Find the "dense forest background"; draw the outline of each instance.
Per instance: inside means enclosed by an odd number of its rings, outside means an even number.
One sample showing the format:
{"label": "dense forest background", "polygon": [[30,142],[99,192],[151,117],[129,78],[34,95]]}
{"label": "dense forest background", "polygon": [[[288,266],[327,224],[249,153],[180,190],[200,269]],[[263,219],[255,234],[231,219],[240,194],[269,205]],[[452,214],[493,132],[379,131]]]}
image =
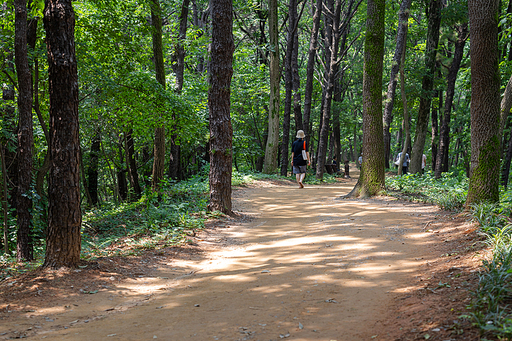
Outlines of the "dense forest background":
{"label": "dense forest background", "polygon": [[[85,210],[138,201],[156,188],[155,177],[170,187],[195,176],[208,178],[211,152],[208,99],[212,32],[211,3],[201,0],[170,1],[166,0],[131,1],[73,0],[74,38],[78,79],[79,159],[80,204]],[[323,179],[326,164],[356,162],[363,150],[363,75],[368,2],[362,0],[246,1],[234,0],[233,5],[233,73],[230,88],[233,168],[238,171],[290,174],[290,148],[298,129],[305,130],[316,178]],[[389,1],[385,1],[383,71],[381,83],[385,168],[392,168],[398,153],[404,150],[411,155],[410,172],[421,173],[421,155],[427,156],[427,170],[439,177],[450,170],[470,176],[471,152],[471,77],[468,5],[464,0]],[[10,254],[19,237],[20,211],[28,211],[31,234],[43,239],[48,219],[48,191],[50,124],[50,83],[48,59],[48,28],[43,25],[45,2],[41,0],[17,1],[0,3],[0,80],[3,92],[0,113],[3,187],[4,249]],[[498,47],[503,116],[500,127],[501,183],[507,187],[512,156],[512,140],[507,81],[512,73],[512,2],[501,1],[499,10]],[[21,36],[25,37],[21,44],[27,48],[28,68],[23,73],[16,57]],[[33,104],[23,110],[22,74],[27,75]],[[27,128],[33,136],[28,164],[24,162],[22,136],[27,136]],[[162,144],[161,175],[155,173],[156,143]],[[30,259],[33,255],[17,242],[18,259]],[[27,9],[26,18],[15,15],[24,3]],[[20,35],[19,21],[25,20],[26,31]],[[23,198],[31,199],[26,209],[21,206]]]}

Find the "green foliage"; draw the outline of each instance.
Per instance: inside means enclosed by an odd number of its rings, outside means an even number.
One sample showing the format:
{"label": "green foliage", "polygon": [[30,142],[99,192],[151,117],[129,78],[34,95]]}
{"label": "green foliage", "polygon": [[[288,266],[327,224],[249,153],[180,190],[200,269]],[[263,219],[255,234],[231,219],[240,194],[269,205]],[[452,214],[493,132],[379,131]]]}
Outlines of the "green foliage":
{"label": "green foliage", "polygon": [[462,174],[444,173],[440,179],[436,179],[431,172],[425,172],[425,175],[413,174],[409,174],[401,176],[386,177],[386,187],[390,190],[387,194],[394,195],[393,191],[399,191],[399,196],[408,200],[425,202],[435,204],[443,209],[450,210],[460,210],[464,205],[467,193],[468,185],[468,179]]}
{"label": "green foliage", "polygon": [[107,205],[103,208],[89,211],[84,214],[83,221],[84,228],[82,257],[88,259],[104,255],[133,254],[143,249],[163,247],[171,245],[177,245],[186,241],[190,230],[203,228],[208,215],[206,212],[208,185],[207,181],[199,177],[195,177],[190,180],[180,182],[164,181],[160,192],[156,193],[148,190],[138,202],[118,205]]}
{"label": "green foliage", "polygon": [[512,296],[512,226],[509,222],[510,218],[510,191],[502,191],[499,203],[478,203],[470,206],[470,215],[479,225],[480,233],[486,237],[485,242],[492,250],[492,259],[483,261],[483,268],[479,275],[479,285],[473,293],[473,299],[470,306],[471,310],[470,316],[475,324],[487,335],[509,340],[512,340],[512,308],[509,303]]}
{"label": "green foliage", "polygon": [[479,281],[477,289],[473,293],[474,298],[470,307],[472,311],[470,315],[473,319],[474,323],[483,331],[503,339],[512,340],[512,310],[509,304],[512,293],[512,227],[508,225],[502,228],[496,228],[488,242],[493,248],[492,260],[483,260],[483,270],[479,275]]}

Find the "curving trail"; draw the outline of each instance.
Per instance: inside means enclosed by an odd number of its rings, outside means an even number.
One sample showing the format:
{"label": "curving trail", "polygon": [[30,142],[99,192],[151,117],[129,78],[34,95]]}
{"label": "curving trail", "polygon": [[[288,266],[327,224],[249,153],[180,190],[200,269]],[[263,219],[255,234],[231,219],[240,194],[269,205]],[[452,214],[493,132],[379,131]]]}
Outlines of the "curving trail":
{"label": "curving trail", "polygon": [[[390,199],[370,200],[341,200],[335,199],[352,190],[355,180],[333,185],[307,186],[304,190],[290,185],[263,183],[259,186],[235,192],[235,210],[253,218],[248,221],[203,232],[197,242],[205,252],[192,254],[188,259],[174,259],[151,275],[122,282],[96,294],[79,298],[71,308],[53,311],[52,319],[32,339],[67,340],[266,340],[386,340],[380,333],[394,297],[409,284],[422,265],[429,261],[428,244],[433,243],[423,229],[438,211],[434,207],[394,201]],[[48,311],[40,315],[49,316],[52,312]]]}

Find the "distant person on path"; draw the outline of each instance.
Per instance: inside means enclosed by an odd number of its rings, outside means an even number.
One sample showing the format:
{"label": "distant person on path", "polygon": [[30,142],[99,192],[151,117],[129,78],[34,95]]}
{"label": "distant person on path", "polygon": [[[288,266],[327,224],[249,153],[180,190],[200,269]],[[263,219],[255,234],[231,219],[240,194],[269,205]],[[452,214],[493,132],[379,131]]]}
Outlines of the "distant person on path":
{"label": "distant person on path", "polygon": [[[406,153],[403,160],[402,169],[402,174],[407,174],[408,172],[408,167],[410,160],[408,153]],[[397,161],[399,161],[402,154],[402,152],[400,152],[397,157]]]}
{"label": "distant person on path", "polygon": [[297,139],[293,142],[292,146],[291,165],[292,163],[293,172],[296,176],[297,183],[299,184],[299,188],[304,188],[303,181],[305,177],[307,166],[311,164],[310,159],[309,152],[307,152],[307,146],[305,140],[305,134],[303,130],[298,130],[296,137]]}
{"label": "distant person on path", "polygon": [[426,167],[427,158],[425,154],[423,154],[422,157],[422,173],[423,175]]}
{"label": "distant person on path", "polygon": [[361,154],[358,159],[358,168],[361,169],[362,163],[363,159],[362,161],[362,154]]}

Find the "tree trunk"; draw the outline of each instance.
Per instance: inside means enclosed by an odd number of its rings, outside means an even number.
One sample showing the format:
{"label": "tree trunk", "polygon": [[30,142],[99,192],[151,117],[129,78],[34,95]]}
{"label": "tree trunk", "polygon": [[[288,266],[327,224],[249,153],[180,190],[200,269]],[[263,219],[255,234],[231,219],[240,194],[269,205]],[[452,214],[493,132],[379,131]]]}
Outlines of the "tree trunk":
{"label": "tree trunk", "polygon": [[127,169],[125,167],[125,158],[123,154],[124,145],[122,136],[119,136],[117,145],[119,149],[119,154],[120,162],[119,167],[117,171],[117,179],[119,191],[119,198],[120,202],[125,202],[128,197],[128,190],[126,176]]}
{"label": "tree trunk", "polygon": [[454,56],[447,77],[447,86],[445,104],[444,106],[442,123],[440,131],[438,153],[436,158],[435,177],[440,178],[442,172],[447,172],[449,167],[448,161],[448,157],[450,137],[450,126],[451,112],[453,105],[453,101],[455,93],[455,85],[458,73],[464,52],[465,43],[469,33],[467,23],[457,26],[458,36],[454,50]]}
{"label": "tree trunk", "polygon": [[281,152],[281,169],[280,174],[283,176],[287,176],[289,164],[288,160],[290,143],[289,144],[291,115],[292,107],[292,99],[294,83],[293,77],[292,62],[294,52],[295,32],[297,13],[297,0],[289,0],[288,11],[288,17],[289,21],[288,25],[287,42],[287,47],[284,64],[285,72],[285,101],[284,105],[282,137]]}
{"label": "tree trunk", "polygon": [[[176,76],[175,91],[179,94],[182,92],[184,80],[185,56],[185,51],[183,43],[186,37],[189,7],[190,0],[183,0],[180,14],[178,19],[180,24],[175,54],[173,55],[172,62],[173,70]],[[171,129],[171,138],[170,145],[171,153],[169,169],[170,170],[169,175],[171,179],[179,179],[180,163],[180,147],[178,139],[179,134],[178,131],[178,118],[175,112],[173,115],[173,125]]]}
{"label": "tree trunk", "polygon": [[412,0],[403,0],[400,7],[398,28],[397,30],[396,45],[391,67],[390,76],[386,98],[384,113],[384,119],[383,123],[384,127],[384,137],[385,159],[385,167],[390,168],[389,161],[392,158],[390,148],[391,139],[390,128],[393,118],[392,111],[393,109],[398,77],[402,55],[407,40],[408,22],[410,8]]}
{"label": "tree trunk", "polygon": [[52,164],[48,179],[49,185],[48,195],[49,203],[49,217],[46,255],[43,267],[59,268],[63,266],[68,267],[77,267],[80,260],[81,238],[81,226],[79,154],[78,86],[77,67],[75,53],[74,35],[75,17],[71,0],[45,0],[44,21],[48,54],[49,93],[50,101],[50,156]]}
{"label": "tree trunk", "polygon": [[211,211],[220,211],[226,214],[231,214],[232,209],[231,194],[232,154],[232,139],[233,133],[230,116],[230,88],[233,71],[232,65],[234,48],[234,43],[232,31],[232,0],[211,0],[212,30],[211,53],[209,66],[210,86],[208,97],[208,101],[210,120],[210,174],[209,178],[210,186],[210,202],[207,208]]}
{"label": "tree trunk", "polygon": [[309,129],[311,112],[313,88],[314,75],[316,54],[318,42],[318,36],[320,24],[322,5],[322,0],[316,0],[316,4],[313,17],[313,24],[309,46],[307,67],[306,72],[306,79],[304,99],[303,130],[306,136],[306,145],[310,146],[310,134],[312,133]]}
{"label": "tree trunk", "polygon": [[142,191],[140,186],[138,173],[137,166],[135,158],[135,151],[133,135],[133,130],[131,129],[126,133],[125,137],[127,164],[128,172],[131,185],[133,189],[134,195],[133,199],[137,200],[141,198],[142,194]]}
{"label": "tree trunk", "polygon": [[[431,155],[433,160],[437,159],[439,136],[439,116],[440,108],[442,104],[443,96],[443,90],[441,89],[436,91],[438,100],[439,101],[436,107],[433,103],[432,107],[431,128]],[[439,72],[438,73],[438,78],[440,81],[442,76],[438,67]],[[431,165],[435,166],[435,162]],[[432,168],[435,169],[435,167]]]}
{"label": "tree trunk", "polygon": [[27,15],[26,0],[14,0],[15,14],[15,60],[18,82],[18,108],[19,112],[18,131],[18,161],[17,222],[18,227],[17,236],[17,261],[29,261],[33,259],[33,246],[31,238],[31,218],[32,201],[30,192],[32,183],[32,155],[33,141],[32,108],[32,77],[28,59],[27,32]]}
{"label": "tree trunk", "polygon": [[[162,85],[164,90],[166,86],[165,77],[165,69],[163,55],[162,30],[162,20],[161,9],[159,0],[150,0],[152,22],[153,28],[152,40],[153,44],[153,55],[154,59],[156,80]],[[153,191],[157,191],[162,180],[163,180],[165,168],[165,129],[161,122],[156,129],[155,127],[154,140],[154,159],[152,175],[152,185]]]}
{"label": "tree trunk", "polygon": [[498,20],[499,0],[468,0],[469,21],[471,40],[470,50],[471,58],[471,77],[472,81],[471,96],[471,150],[470,181],[466,203],[468,205],[485,201],[497,202],[499,198],[500,135],[498,136],[500,121],[500,84],[498,38]]}
{"label": "tree trunk", "polygon": [[3,244],[4,254],[7,255],[9,254],[8,233],[8,211],[7,198],[8,194],[7,187],[7,177],[5,163],[5,148],[2,143],[0,146],[0,155],[2,164],[1,169],[2,167],[2,202],[3,224]]}
{"label": "tree trunk", "polygon": [[425,73],[422,80],[422,89],[420,97],[420,101],[416,123],[416,128],[415,139],[411,154],[410,173],[416,173],[421,172],[422,157],[424,149],[433,93],[434,78],[436,74],[436,55],[438,46],[441,17],[441,12],[442,0],[430,0],[428,12],[428,26],[426,47],[425,54]]}
{"label": "tree trunk", "polygon": [[405,73],[404,69],[405,57],[405,44],[403,47],[404,50],[402,56],[402,62],[400,66],[400,80],[401,92],[403,111],[403,123],[405,134],[405,138],[403,148],[399,159],[398,168],[398,175],[403,175],[403,165],[405,156],[408,151],[410,147],[411,139],[409,120],[410,120],[409,115],[408,106],[405,88]]}
{"label": "tree trunk", "polygon": [[356,185],[349,195],[365,197],[377,194],[383,190],[385,185],[384,180],[385,173],[384,162],[383,124],[382,105],[382,82],[385,26],[384,24],[385,10],[385,0],[368,0],[367,10],[366,31],[364,54],[363,89],[363,158],[360,176]]}
{"label": "tree trunk", "polygon": [[299,21],[300,19],[297,12],[297,1],[293,0],[295,3],[294,9],[295,23],[293,30],[293,48],[291,61],[292,77],[292,87],[293,105],[293,109],[295,124],[295,131],[303,129],[303,124],[301,106],[300,78],[299,72],[298,57],[299,50],[298,27]]}
{"label": "tree trunk", "polygon": [[265,158],[263,172],[267,174],[273,173],[277,168],[277,156],[279,145],[279,111],[280,89],[279,47],[278,34],[278,11],[277,0],[269,0],[269,29],[270,51],[270,91],[268,129],[268,137],[265,152]]}
{"label": "tree trunk", "polygon": [[511,133],[508,142],[508,146],[506,156],[504,161],[503,164],[501,172],[501,182],[504,188],[507,189],[508,187],[508,183],[509,179],[510,169],[512,158],[512,135]]}
{"label": "tree trunk", "polygon": [[330,117],[332,102],[332,98],[334,87],[335,75],[334,73],[336,69],[335,66],[337,62],[340,37],[340,27],[341,5],[341,0],[336,0],[336,3],[332,19],[332,39],[329,46],[325,48],[331,50],[329,54],[330,58],[328,62],[330,66],[326,78],[325,100],[322,115],[322,126],[320,132],[316,170],[316,178],[322,180],[323,178],[324,170],[326,159],[328,144],[328,140],[330,125]]}
{"label": "tree trunk", "polygon": [[502,98],[501,103],[500,126],[499,137],[503,136],[503,131],[508,118],[510,114],[510,110],[512,109],[512,76],[511,76],[508,82]]}
{"label": "tree trunk", "polygon": [[101,143],[101,135],[98,131],[93,137],[90,149],[89,160],[87,171],[87,190],[91,199],[90,205],[95,207],[98,203],[98,171],[99,159]]}

